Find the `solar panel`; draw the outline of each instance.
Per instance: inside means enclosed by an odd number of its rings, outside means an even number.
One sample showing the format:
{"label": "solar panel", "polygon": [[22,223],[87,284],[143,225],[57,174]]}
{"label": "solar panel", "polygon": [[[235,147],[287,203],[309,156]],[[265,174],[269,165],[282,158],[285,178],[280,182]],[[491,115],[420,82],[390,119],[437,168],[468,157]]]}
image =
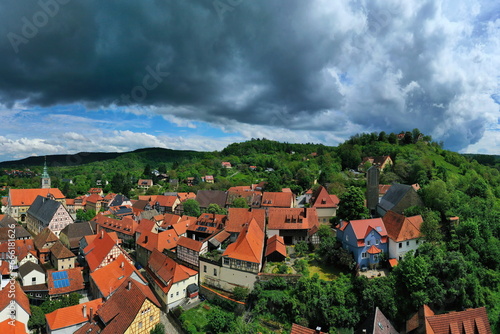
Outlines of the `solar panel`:
{"label": "solar panel", "polygon": [[65,271],[61,272],[60,271],[60,275],[61,279],[67,279],[68,277],[68,273]]}
{"label": "solar panel", "polygon": [[53,272],[52,275],[52,277],[54,280],[59,279],[59,275],[58,274],[60,273],[56,272]]}
{"label": "solar panel", "polygon": [[60,284],[62,288],[67,287],[71,286],[70,285],[69,279],[64,279],[60,281]]}

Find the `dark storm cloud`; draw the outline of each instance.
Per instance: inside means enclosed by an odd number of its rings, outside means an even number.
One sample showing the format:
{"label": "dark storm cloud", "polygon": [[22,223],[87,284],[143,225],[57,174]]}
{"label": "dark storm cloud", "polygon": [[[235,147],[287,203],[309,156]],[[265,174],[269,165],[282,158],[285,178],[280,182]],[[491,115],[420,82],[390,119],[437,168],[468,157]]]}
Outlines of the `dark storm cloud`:
{"label": "dark storm cloud", "polygon": [[201,1],[147,1],[5,0],[0,3],[1,35],[0,44],[0,102],[10,106],[20,100],[29,105],[49,106],[79,102],[91,107],[134,104],[157,107],[158,112],[182,118],[223,124],[230,120],[242,123],[306,130],[343,130],[360,126],[364,129],[394,131],[416,127],[451,141],[458,149],[480,139],[490,117],[491,107],[471,113],[465,99],[482,93],[470,87],[476,82],[466,76],[472,72],[477,73],[478,68],[457,68],[472,61],[454,53],[460,41],[454,36],[467,33],[442,15],[444,5],[431,1],[419,4],[372,1],[358,1],[347,4],[328,1],[237,1],[233,0]]}

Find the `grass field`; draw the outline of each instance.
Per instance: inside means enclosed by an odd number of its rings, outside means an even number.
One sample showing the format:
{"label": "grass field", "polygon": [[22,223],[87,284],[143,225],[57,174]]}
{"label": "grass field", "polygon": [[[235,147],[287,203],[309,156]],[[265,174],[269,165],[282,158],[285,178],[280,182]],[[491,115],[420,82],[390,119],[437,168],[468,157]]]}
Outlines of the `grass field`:
{"label": "grass field", "polygon": [[316,273],[318,274],[320,279],[322,279],[326,281],[331,281],[336,279],[341,272],[342,271],[332,266],[328,266],[315,260],[313,260],[309,262],[309,270],[310,276],[314,275]]}
{"label": "grass field", "polygon": [[186,329],[190,329],[193,334],[195,327],[198,332],[196,333],[205,333],[204,329],[207,324],[207,316],[210,311],[205,308],[205,304],[208,308],[210,306],[208,303],[204,302],[198,306],[192,309],[183,312],[181,316],[181,320],[183,324]]}

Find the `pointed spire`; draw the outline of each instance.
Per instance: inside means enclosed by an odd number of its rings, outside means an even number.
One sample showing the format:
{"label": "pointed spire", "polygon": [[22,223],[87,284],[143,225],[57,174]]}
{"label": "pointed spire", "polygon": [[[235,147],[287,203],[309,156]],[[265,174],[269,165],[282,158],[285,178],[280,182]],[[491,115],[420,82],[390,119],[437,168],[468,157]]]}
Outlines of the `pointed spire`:
{"label": "pointed spire", "polygon": [[43,171],[42,178],[49,178],[50,176],[48,174],[48,170],[46,161],[46,157],[45,155],[44,167]]}

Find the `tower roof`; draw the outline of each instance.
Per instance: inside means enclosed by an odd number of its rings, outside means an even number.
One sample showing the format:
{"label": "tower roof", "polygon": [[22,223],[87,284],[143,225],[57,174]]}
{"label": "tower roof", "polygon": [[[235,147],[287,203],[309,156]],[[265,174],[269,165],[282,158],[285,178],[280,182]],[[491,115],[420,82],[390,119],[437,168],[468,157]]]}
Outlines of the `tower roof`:
{"label": "tower roof", "polygon": [[42,178],[50,178],[49,173],[48,175],[48,170],[46,162],[46,158],[45,157],[44,167],[42,175]]}

